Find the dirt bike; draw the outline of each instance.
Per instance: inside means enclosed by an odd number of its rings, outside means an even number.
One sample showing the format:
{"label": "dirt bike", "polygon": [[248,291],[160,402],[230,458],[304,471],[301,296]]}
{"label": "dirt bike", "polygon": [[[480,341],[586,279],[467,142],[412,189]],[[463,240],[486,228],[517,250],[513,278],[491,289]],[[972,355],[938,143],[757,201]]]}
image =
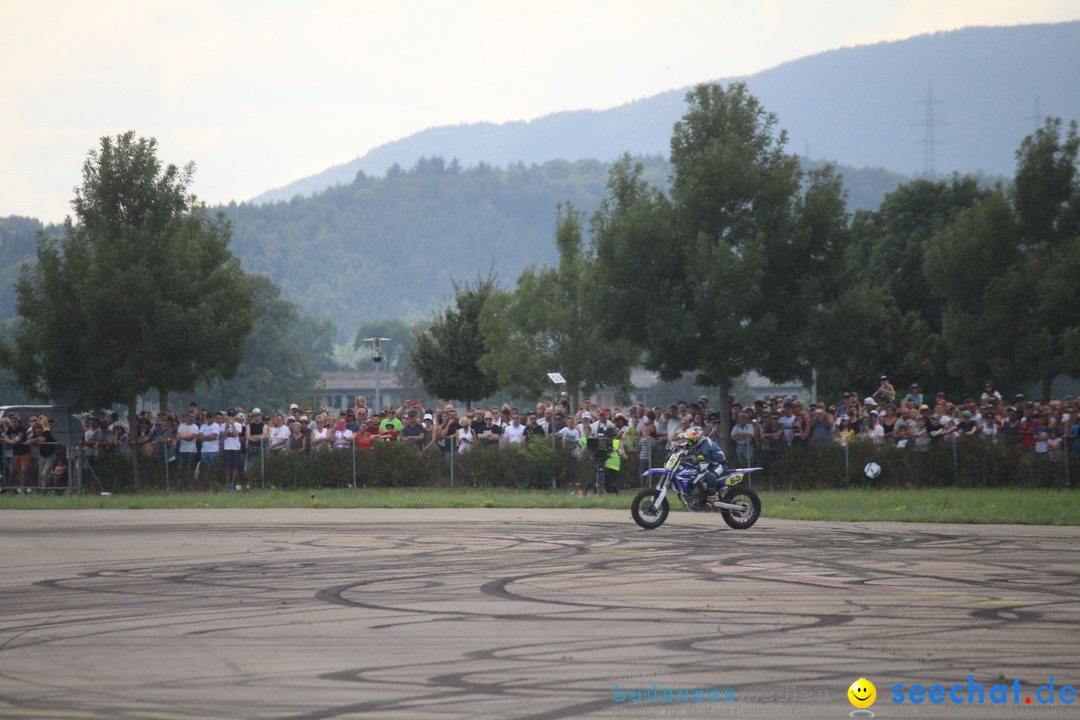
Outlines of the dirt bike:
{"label": "dirt bike", "polygon": [[763,469],[759,467],[727,469],[718,474],[716,487],[710,487],[703,481],[698,481],[699,469],[688,446],[675,448],[663,468],[655,468],[643,473],[643,477],[658,477],[656,487],[640,491],[631,503],[631,514],[637,524],[646,529],[655,529],[664,523],[669,513],[668,493],[673,491],[687,509],[697,512],[719,511],[725,522],[733,529],[747,529],[754,525],[761,514],[761,501],[755,492],[743,484],[750,474]]}

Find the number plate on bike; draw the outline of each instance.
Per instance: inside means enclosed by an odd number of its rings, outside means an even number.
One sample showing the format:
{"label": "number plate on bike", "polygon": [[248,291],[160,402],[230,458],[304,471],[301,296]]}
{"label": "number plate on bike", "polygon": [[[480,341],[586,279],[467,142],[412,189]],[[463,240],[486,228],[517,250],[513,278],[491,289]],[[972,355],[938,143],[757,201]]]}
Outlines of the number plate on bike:
{"label": "number plate on bike", "polygon": [[737,473],[730,476],[725,480],[725,485],[732,486],[742,482],[745,476],[744,473]]}

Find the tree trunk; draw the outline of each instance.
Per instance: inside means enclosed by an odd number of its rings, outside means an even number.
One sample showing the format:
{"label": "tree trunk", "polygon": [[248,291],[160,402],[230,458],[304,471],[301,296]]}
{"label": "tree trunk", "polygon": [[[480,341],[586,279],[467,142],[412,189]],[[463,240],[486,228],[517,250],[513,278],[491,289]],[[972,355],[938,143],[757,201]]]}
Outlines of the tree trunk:
{"label": "tree trunk", "polygon": [[720,446],[728,457],[729,463],[734,464],[734,458],[731,446],[731,405],[729,399],[731,381],[726,374],[717,379],[720,396],[718,404],[718,411],[720,415]]}
{"label": "tree trunk", "polygon": [[168,410],[168,406],[169,390],[159,388],[158,392],[159,398],[159,412],[165,412]]}
{"label": "tree trunk", "polygon": [[134,452],[130,444],[133,434],[138,432],[137,411],[137,397],[134,396],[129,399],[128,406],[128,416],[127,420],[129,427],[128,437],[129,445],[128,455],[131,461],[133,476],[133,486],[135,490],[141,489],[141,479],[139,462],[140,458],[138,453]]}
{"label": "tree trunk", "polygon": [[1046,403],[1051,400],[1052,382],[1055,377],[1052,374],[1048,375],[1044,375],[1042,379],[1042,402]]}

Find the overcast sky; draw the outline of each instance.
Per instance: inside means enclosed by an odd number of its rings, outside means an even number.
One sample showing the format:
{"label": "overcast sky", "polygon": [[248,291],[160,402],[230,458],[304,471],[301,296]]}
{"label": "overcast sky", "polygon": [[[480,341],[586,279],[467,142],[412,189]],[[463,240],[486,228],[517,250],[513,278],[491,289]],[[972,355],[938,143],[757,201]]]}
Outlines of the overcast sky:
{"label": "overcast sky", "polygon": [[162,161],[197,164],[195,192],[209,203],[241,200],[352,159],[381,144],[434,125],[529,119],[560,110],[609,107],[705,80],[748,74],[819,51],[974,25],[1005,25],[1080,19],[1080,0],[546,0],[531,2],[512,0],[289,0],[0,0],[0,216],[23,215],[56,222],[71,212],[69,203],[87,153],[101,137],[131,130],[158,138]]}

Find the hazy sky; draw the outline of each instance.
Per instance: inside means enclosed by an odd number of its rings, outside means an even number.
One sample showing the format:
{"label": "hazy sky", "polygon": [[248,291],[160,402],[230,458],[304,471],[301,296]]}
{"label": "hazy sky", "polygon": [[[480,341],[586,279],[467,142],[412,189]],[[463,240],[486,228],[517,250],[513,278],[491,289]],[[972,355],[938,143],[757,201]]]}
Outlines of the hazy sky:
{"label": "hazy sky", "polygon": [[210,203],[241,200],[352,159],[374,147],[433,125],[529,119],[560,110],[609,107],[696,82],[751,73],[815,52],[973,25],[1003,25],[1080,19],[1080,0],[546,0],[531,2],[512,0],[288,0],[0,0],[0,216],[23,215],[56,222],[65,216],[86,155],[100,137],[130,130],[157,138],[164,162],[196,162],[195,193]]}

